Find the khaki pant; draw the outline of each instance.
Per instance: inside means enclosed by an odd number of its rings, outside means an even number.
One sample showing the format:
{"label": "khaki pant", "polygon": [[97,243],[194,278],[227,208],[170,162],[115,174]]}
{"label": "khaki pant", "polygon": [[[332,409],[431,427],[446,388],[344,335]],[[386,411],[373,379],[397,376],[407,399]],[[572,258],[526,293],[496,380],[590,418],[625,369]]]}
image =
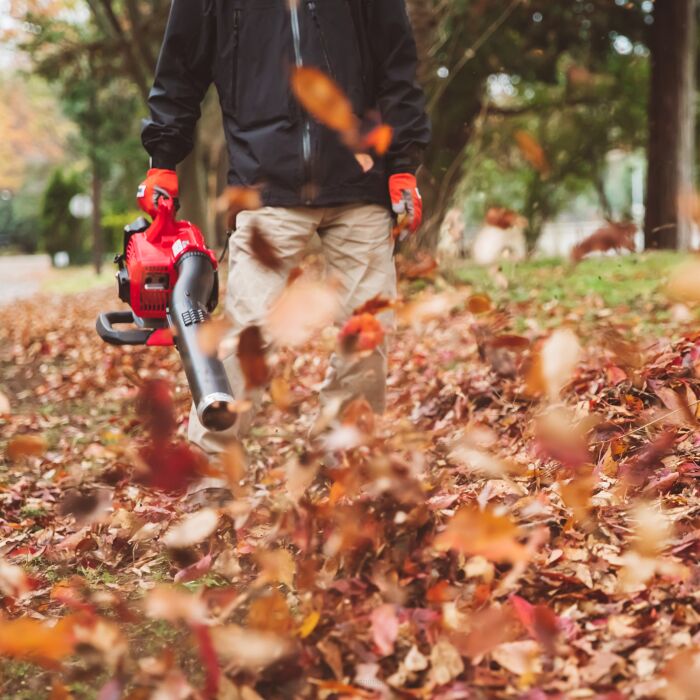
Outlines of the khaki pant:
{"label": "khaki pant", "polygon": [[[378,294],[390,298],[396,296],[396,274],[393,258],[392,221],[388,211],[379,205],[350,205],[330,208],[281,208],[269,207],[253,212],[244,212],[238,215],[237,228],[230,241],[230,261],[226,302],[227,313],[234,319],[234,337],[248,326],[262,324],[268,310],[285,287],[290,271],[298,265],[311,238],[318,231],[328,272],[338,286],[341,300],[341,324],[357,307]],[[321,394],[322,405],[332,402],[340,406],[363,395],[377,413],[383,412],[385,405],[385,384],[387,369],[386,347],[382,346],[368,356],[346,357],[334,354]],[[220,433],[210,432],[201,425],[193,408],[190,417],[188,439],[208,453],[215,454],[226,450],[231,441],[245,434],[254,416],[253,410],[243,414],[231,430]],[[273,271],[260,264],[252,254],[249,245],[252,225],[257,225],[285,262],[280,270]],[[244,379],[235,352],[223,360],[235,397],[239,399],[248,398],[257,406],[260,392],[246,392]],[[379,317],[386,329],[392,324],[391,314]]]}

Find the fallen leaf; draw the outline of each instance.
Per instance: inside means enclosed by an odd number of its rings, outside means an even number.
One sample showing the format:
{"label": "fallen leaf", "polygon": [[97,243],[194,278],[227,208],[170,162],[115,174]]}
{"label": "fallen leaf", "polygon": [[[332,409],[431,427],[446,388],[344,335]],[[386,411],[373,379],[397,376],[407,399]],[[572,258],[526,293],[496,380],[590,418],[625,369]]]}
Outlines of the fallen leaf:
{"label": "fallen leaf", "polygon": [[396,612],[396,607],[390,604],[386,604],[374,609],[370,615],[372,636],[375,645],[382,656],[388,656],[394,653],[394,647],[398,636],[399,624]]}

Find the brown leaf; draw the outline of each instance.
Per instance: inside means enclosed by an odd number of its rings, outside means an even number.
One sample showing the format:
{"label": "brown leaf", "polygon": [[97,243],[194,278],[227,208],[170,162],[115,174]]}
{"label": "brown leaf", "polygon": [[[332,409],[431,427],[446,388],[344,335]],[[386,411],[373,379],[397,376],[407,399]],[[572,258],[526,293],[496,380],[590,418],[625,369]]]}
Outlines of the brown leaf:
{"label": "brown leaf", "polygon": [[490,298],[484,294],[474,294],[467,301],[467,309],[474,314],[484,314],[491,310],[493,305]]}
{"label": "brown leaf", "polygon": [[258,222],[254,222],[250,231],[250,244],[252,255],[260,264],[269,269],[274,271],[278,271],[283,267],[283,262],[278,251],[270,242],[257,223]]}
{"label": "brown leaf", "polygon": [[262,208],[262,199],[260,191],[258,189],[235,186],[229,186],[223,194],[217,199],[217,211],[228,214],[228,223],[230,228],[234,228],[237,215],[243,211],[254,211]]}
{"label": "brown leaf", "polygon": [[265,345],[260,328],[256,326],[250,326],[242,331],[239,337],[239,342],[237,354],[246,383],[246,388],[250,389],[265,386],[269,378],[269,370],[267,365]]}

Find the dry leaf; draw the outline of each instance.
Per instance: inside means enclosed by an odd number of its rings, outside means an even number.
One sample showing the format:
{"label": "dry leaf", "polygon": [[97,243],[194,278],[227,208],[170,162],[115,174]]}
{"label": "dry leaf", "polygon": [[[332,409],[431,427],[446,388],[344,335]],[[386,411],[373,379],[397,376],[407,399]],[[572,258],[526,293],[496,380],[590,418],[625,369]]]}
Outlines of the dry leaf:
{"label": "dry leaf", "polygon": [[305,110],[328,127],[344,134],[352,134],[358,129],[358,120],[354,114],[350,101],[333,80],[316,68],[307,66],[294,69],[291,78],[292,91]]}
{"label": "dry leaf", "polygon": [[399,628],[399,624],[396,612],[396,606],[391,604],[387,604],[374,609],[370,616],[372,636],[375,645],[382,656],[388,656],[394,653],[394,647],[398,636]]}
{"label": "dry leaf", "polygon": [[192,625],[204,624],[208,617],[206,605],[200,595],[187,592],[180,588],[164,586],[159,586],[148,593],[144,601],[144,609],[147,616],[154,619],[159,619],[173,622],[182,620]]}
{"label": "dry leaf", "polygon": [[305,343],[318,331],[333,324],[339,309],[339,300],[336,292],[328,285],[301,278],[287,287],[271,309],[267,317],[265,327],[271,338],[281,345],[296,347]]}
{"label": "dry leaf", "polygon": [[435,548],[442,551],[452,549],[467,555],[481,555],[495,562],[523,562],[529,560],[530,554],[525,546],[517,541],[517,537],[521,534],[520,529],[507,515],[499,515],[491,510],[482,512],[472,507],[464,507],[450,520],[445,530],[435,538]]}
{"label": "dry leaf", "polygon": [[543,148],[539,143],[532,135],[525,131],[520,130],[515,132],[515,139],[519,149],[527,162],[545,178],[550,174],[550,168],[549,163]]}
{"label": "dry leaf", "polygon": [[373,314],[365,313],[350,318],[340,331],[339,338],[339,342],[341,350],[344,354],[351,354],[357,352],[363,352],[372,351],[382,344],[384,337],[384,330],[379,320]]}
{"label": "dry leaf", "polygon": [[219,520],[219,513],[214,508],[205,508],[187,516],[176,524],[170,527],[161,540],[168,548],[183,548],[190,547],[203,541],[216,531]]}
{"label": "dry leaf", "polygon": [[296,563],[291,552],[285,549],[278,549],[276,550],[259,550],[255,556],[257,563],[261,570],[258,580],[259,583],[282,583],[293,589],[293,583],[296,570]]}
{"label": "dry leaf", "polygon": [[288,382],[282,377],[275,377],[271,380],[269,389],[272,400],[276,407],[284,411],[288,410],[294,403],[294,397]]}
{"label": "dry leaf", "polygon": [[266,386],[269,378],[269,371],[266,360],[266,346],[260,328],[256,326],[250,326],[242,331],[239,337],[237,355],[241,369],[246,381],[246,390]]}
{"label": "dry leaf", "polygon": [[278,271],[283,267],[283,262],[278,251],[270,242],[268,238],[254,219],[250,232],[250,246],[253,257],[263,266],[273,271]]}
{"label": "dry leaf", "polygon": [[50,664],[61,660],[73,653],[76,641],[74,634],[75,618],[67,617],[61,619],[54,625],[27,618],[20,618],[13,620],[0,620],[0,655],[27,660]]}
{"label": "dry leaf", "polygon": [[432,680],[437,685],[445,685],[458,676],[464,671],[464,664],[458,651],[450,642],[445,639],[440,639],[433,647],[430,655]]}
{"label": "dry leaf", "polygon": [[236,625],[211,628],[211,637],[217,654],[228,663],[232,664],[241,669],[258,672],[268,666],[284,657],[290,650],[290,642],[276,634],[244,629]]}
{"label": "dry leaf", "polygon": [[10,402],[8,398],[4,393],[0,391],[0,416],[6,415],[10,415],[11,409]]}
{"label": "dry leaf", "polygon": [[46,453],[48,446],[44,437],[40,435],[26,434],[13,436],[9,441],[6,448],[6,455],[9,460],[14,462],[26,457],[41,457]]}

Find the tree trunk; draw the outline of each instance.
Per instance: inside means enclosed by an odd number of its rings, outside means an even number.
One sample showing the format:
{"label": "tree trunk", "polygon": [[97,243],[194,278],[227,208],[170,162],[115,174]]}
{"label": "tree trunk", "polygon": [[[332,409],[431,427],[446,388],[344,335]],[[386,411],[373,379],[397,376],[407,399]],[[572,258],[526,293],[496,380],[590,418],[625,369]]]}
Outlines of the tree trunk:
{"label": "tree trunk", "polygon": [[654,23],[651,29],[651,88],[650,93],[647,197],[645,231],[646,248],[689,249],[692,223],[683,212],[682,197],[693,188],[695,70],[696,0],[657,0],[654,7]]}
{"label": "tree trunk", "polygon": [[92,218],[93,259],[95,271],[97,275],[101,274],[104,251],[103,250],[103,235],[101,222],[102,214],[102,182],[99,170],[99,163],[93,162],[92,192],[93,207]]}

